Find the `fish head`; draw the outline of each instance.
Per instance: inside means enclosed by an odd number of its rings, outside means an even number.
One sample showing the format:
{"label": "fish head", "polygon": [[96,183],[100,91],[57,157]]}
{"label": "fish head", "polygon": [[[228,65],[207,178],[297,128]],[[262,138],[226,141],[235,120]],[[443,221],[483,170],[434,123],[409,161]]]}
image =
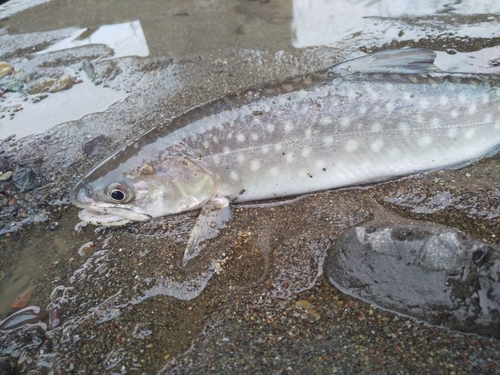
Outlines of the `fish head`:
{"label": "fish head", "polygon": [[106,167],[106,163],[99,165],[92,170],[76,185],[71,194],[71,201],[75,206],[85,209],[79,213],[80,219],[94,225],[115,226],[123,225],[133,222],[144,222],[153,218],[193,210],[201,207],[216,194],[217,184],[215,176],[198,163],[186,157],[175,155],[166,157],[159,161],[144,161],[133,165],[121,164],[112,169]]}

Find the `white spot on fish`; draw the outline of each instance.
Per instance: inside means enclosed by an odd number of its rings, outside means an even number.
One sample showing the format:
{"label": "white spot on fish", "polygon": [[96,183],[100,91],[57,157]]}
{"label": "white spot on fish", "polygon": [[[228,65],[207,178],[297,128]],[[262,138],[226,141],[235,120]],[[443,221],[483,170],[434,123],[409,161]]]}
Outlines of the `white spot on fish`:
{"label": "white spot on fish", "polygon": [[316,160],[315,165],[317,169],[321,169],[321,170],[326,167],[326,162],[324,160],[320,159],[318,160]]}
{"label": "white spot on fish", "polygon": [[388,150],[388,152],[389,156],[394,158],[399,156],[401,154],[401,150],[398,148],[394,147]]}
{"label": "white spot on fish", "polygon": [[350,152],[354,152],[359,147],[359,143],[357,141],[353,140],[350,140],[346,143],[345,148],[346,150]]}
{"label": "white spot on fish", "polygon": [[375,91],[370,87],[366,87],[366,90],[369,95],[370,95],[371,99],[375,100],[378,99],[379,96],[377,92]]}
{"label": "white spot on fish", "polygon": [[427,109],[428,105],[429,105],[429,101],[425,98],[424,98],[420,100],[419,105],[420,105],[420,109],[424,110]]}
{"label": "white spot on fish", "polygon": [[440,120],[437,118],[433,118],[431,119],[429,124],[431,128],[435,129],[439,128],[440,124]]}
{"label": "white spot on fish", "polygon": [[320,124],[325,126],[330,125],[334,122],[333,121],[332,118],[328,117],[322,117],[319,122]]}
{"label": "white spot on fish", "polygon": [[219,165],[220,163],[220,159],[219,155],[213,155],[212,159],[215,165]]}
{"label": "white spot on fish", "polygon": [[286,154],[285,159],[288,163],[292,163],[294,159],[293,154],[293,152],[290,152]]}
{"label": "white spot on fish", "polygon": [[365,115],[367,111],[368,110],[366,106],[363,105],[358,108],[358,113],[361,115]]}
{"label": "white spot on fish", "polygon": [[301,155],[304,157],[308,157],[310,155],[311,151],[311,149],[307,147],[304,147],[302,150]]}
{"label": "white spot on fish", "polygon": [[329,136],[328,136],[324,138],[324,142],[326,145],[330,145],[332,144],[334,140],[333,137]]}
{"label": "white spot on fish", "polygon": [[209,148],[210,144],[208,140],[205,140],[203,143],[203,147],[205,148]]}
{"label": "white spot on fish", "polygon": [[422,148],[424,148],[431,145],[433,141],[432,142],[432,137],[429,135],[425,135],[421,137],[417,140],[418,145]]}
{"label": "white spot on fish", "polygon": [[352,99],[356,98],[357,94],[356,96],[356,91],[350,87],[347,90],[346,96],[350,99]]}
{"label": "white spot on fish", "polygon": [[256,170],[260,169],[260,165],[261,166],[259,161],[258,160],[254,160],[250,163],[250,167],[251,171],[258,171]]}
{"label": "white spot on fish", "polygon": [[477,108],[476,104],[473,102],[469,105],[468,112],[471,116],[472,115],[476,112]]}
{"label": "white spot on fish", "polygon": [[309,140],[311,138],[312,132],[311,128],[310,127],[305,130],[304,138],[307,140]]}
{"label": "white spot on fish", "polygon": [[461,92],[458,96],[458,100],[460,104],[465,104],[467,100],[465,95],[462,93]]}
{"label": "white spot on fish", "polygon": [[214,136],[213,135],[212,140],[213,142],[217,144],[218,142],[218,137]]}
{"label": "white spot on fish", "polygon": [[392,102],[388,102],[385,107],[385,108],[388,113],[392,113],[393,112],[395,108],[395,104]]}
{"label": "white spot on fish", "polygon": [[290,133],[293,129],[294,128],[292,123],[288,121],[289,122],[285,122],[284,126],[284,130],[286,134]]}
{"label": "white spot on fish", "polygon": [[238,133],[236,137],[237,141],[239,142],[243,142],[245,141],[245,137],[242,133]]}
{"label": "white spot on fish", "polygon": [[448,97],[444,95],[441,95],[439,101],[440,105],[443,106],[447,105],[449,101]]}
{"label": "white spot on fish", "polygon": [[406,122],[402,122],[398,124],[398,128],[403,135],[408,135],[410,131],[410,127],[409,124],[405,123]]}
{"label": "white spot on fish", "polygon": [[343,117],[342,119],[341,117],[340,123],[341,127],[345,129],[346,128],[350,125],[351,121],[352,120],[348,117]]}
{"label": "white spot on fish", "polygon": [[228,154],[232,151],[227,147],[224,147],[223,150],[223,154]]}
{"label": "white spot on fish", "polygon": [[274,149],[277,151],[281,151],[283,147],[282,144],[279,143],[274,145]]}
{"label": "white spot on fish", "polygon": [[386,83],[384,86],[384,88],[387,90],[385,91],[391,92],[393,89],[393,85],[389,83]]}
{"label": "white spot on fish", "polygon": [[377,122],[373,124],[371,128],[371,131],[375,133],[378,132],[380,132],[382,129],[382,124],[381,124]]}
{"label": "white spot on fish", "polygon": [[227,139],[231,139],[233,135],[232,132],[229,132],[226,137]]}
{"label": "white spot on fish", "polygon": [[456,119],[459,115],[458,111],[454,110],[453,109],[450,113],[451,118],[455,119],[455,117]]}
{"label": "white spot on fish", "polygon": [[490,99],[490,95],[488,94],[484,94],[482,98],[482,104],[486,104],[485,105],[489,103]]}
{"label": "white spot on fish", "polygon": [[238,180],[239,178],[238,174],[234,171],[231,171],[230,174],[230,178],[234,181]]}
{"label": "white spot on fish", "polygon": [[377,140],[373,142],[370,146],[371,150],[375,152],[379,152],[382,148],[384,144],[383,140],[381,139],[377,139]]}
{"label": "white spot on fish", "polygon": [[263,145],[261,149],[262,153],[265,154],[269,152],[269,147],[266,143],[266,145]]}
{"label": "white spot on fish", "polygon": [[277,176],[279,173],[279,169],[276,167],[272,167],[271,169],[270,167],[269,174],[272,176]]}
{"label": "white spot on fish", "polygon": [[491,123],[493,119],[492,115],[493,114],[489,113],[485,116],[484,121],[484,123],[487,124]]}
{"label": "white spot on fish", "polygon": [[474,137],[475,131],[475,129],[468,129],[465,133],[464,135],[466,139],[470,139]]}
{"label": "white spot on fish", "polygon": [[450,127],[447,132],[447,136],[450,138],[454,138],[457,134],[458,132],[458,128],[456,127]]}
{"label": "white spot on fish", "polygon": [[237,162],[241,164],[245,161],[245,155],[241,154],[238,154],[236,157]]}
{"label": "white spot on fish", "polygon": [[252,140],[257,141],[259,138],[258,134],[254,133],[251,135]]}
{"label": "white spot on fish", "polygon": [[271,133],[273,132],[275,127],[274,126],[273,124],[267,124],[266,127],[267,131]]}
{"label": "white spot on fish", "polygon": [[[298,96],[301,98],[304,98],[308,96],[309,95],[307,91],[305,90],[301,90],[298,92]],[[292,88],[293,90],[293,85]]]}

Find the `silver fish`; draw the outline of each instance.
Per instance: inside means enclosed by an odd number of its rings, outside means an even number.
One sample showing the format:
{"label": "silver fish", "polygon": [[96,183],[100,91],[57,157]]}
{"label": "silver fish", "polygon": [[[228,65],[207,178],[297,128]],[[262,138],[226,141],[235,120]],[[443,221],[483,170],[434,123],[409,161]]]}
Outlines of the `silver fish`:
{"label": "silver fish", "polygon": [[232,218],[230,203],[235,203],[301,194],[322,190],[381,181],[418,172],[457,167],[497,151],[500,147],[500,77],[493,75],[477,75],[441,72],[433,65],[435,53],[424,49],[401,49],[381,52],[345,62],[323,71],[255,86],[196,107],[146,132],[94,167],[77,185],[71,195],[72,204],[84,209],[79,215],[82,220],[98,225],[119,225],[202,208],[201,213],[189,239],[183,263],[196,256],[200,242],[214,236],[221,227]]}

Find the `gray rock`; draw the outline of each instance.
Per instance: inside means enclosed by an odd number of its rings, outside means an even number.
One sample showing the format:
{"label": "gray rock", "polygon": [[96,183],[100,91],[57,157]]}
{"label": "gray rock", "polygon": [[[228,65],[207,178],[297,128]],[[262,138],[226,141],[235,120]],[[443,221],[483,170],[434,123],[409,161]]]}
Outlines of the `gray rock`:
{"label": "gray rock", "polygon": [[466,332],[471,332],[500,339],[500,251],[481,242],[473,240],[452,229],[435,226],[424,226],[402,225],[393,227],[377,226],[364,226],[352,228],[342,234],[336,243],[330,248],[325,264],[325,273],[329,281],[340,290],[355,297],[385,309],[419,319],[434,325],[439,325]]}
{"label": "gray rock", "polygon": [[109,138],[103,135],[99,135],[89,140],[82,143],[82,149],[87,156],[92,157],[100,156],[103,154],[105,147],[108,143],[110,140]]}
{"label": "gray rock", "polygon": [[33,190],[37,187],[37,176],[33,169],[29,168],[20,168],[15,171],[12,177],[14,183],[17,188],[22,192],[27,192]]}

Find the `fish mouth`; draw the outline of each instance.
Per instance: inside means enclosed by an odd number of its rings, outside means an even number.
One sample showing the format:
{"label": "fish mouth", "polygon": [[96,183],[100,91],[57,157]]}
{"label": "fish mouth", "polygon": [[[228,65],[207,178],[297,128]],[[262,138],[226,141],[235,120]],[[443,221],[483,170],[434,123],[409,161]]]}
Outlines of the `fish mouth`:
{"label": "fish mouth", "polygon": [[122,226],[133,222],[133,221],[122,217],[117,215],[110,214],[106,214],[101,212],[95,211],[88,209],[84,209],[78,213],[78,216],[81,220],[93,225],[102,226]]}
{"label": "fish mouth", "polygon": [[151,220],[152,216],[134,210],[128,207],[118,206],[113,204],[103,203],[99,205],[91,198],[86,193],[84,188],[77,188],[72,193],[70,199],[71,203],[77,207],[84,209],[78,213],[80,219],[90,224],[101,226],[121,226],[135,222],[143,222]]}

